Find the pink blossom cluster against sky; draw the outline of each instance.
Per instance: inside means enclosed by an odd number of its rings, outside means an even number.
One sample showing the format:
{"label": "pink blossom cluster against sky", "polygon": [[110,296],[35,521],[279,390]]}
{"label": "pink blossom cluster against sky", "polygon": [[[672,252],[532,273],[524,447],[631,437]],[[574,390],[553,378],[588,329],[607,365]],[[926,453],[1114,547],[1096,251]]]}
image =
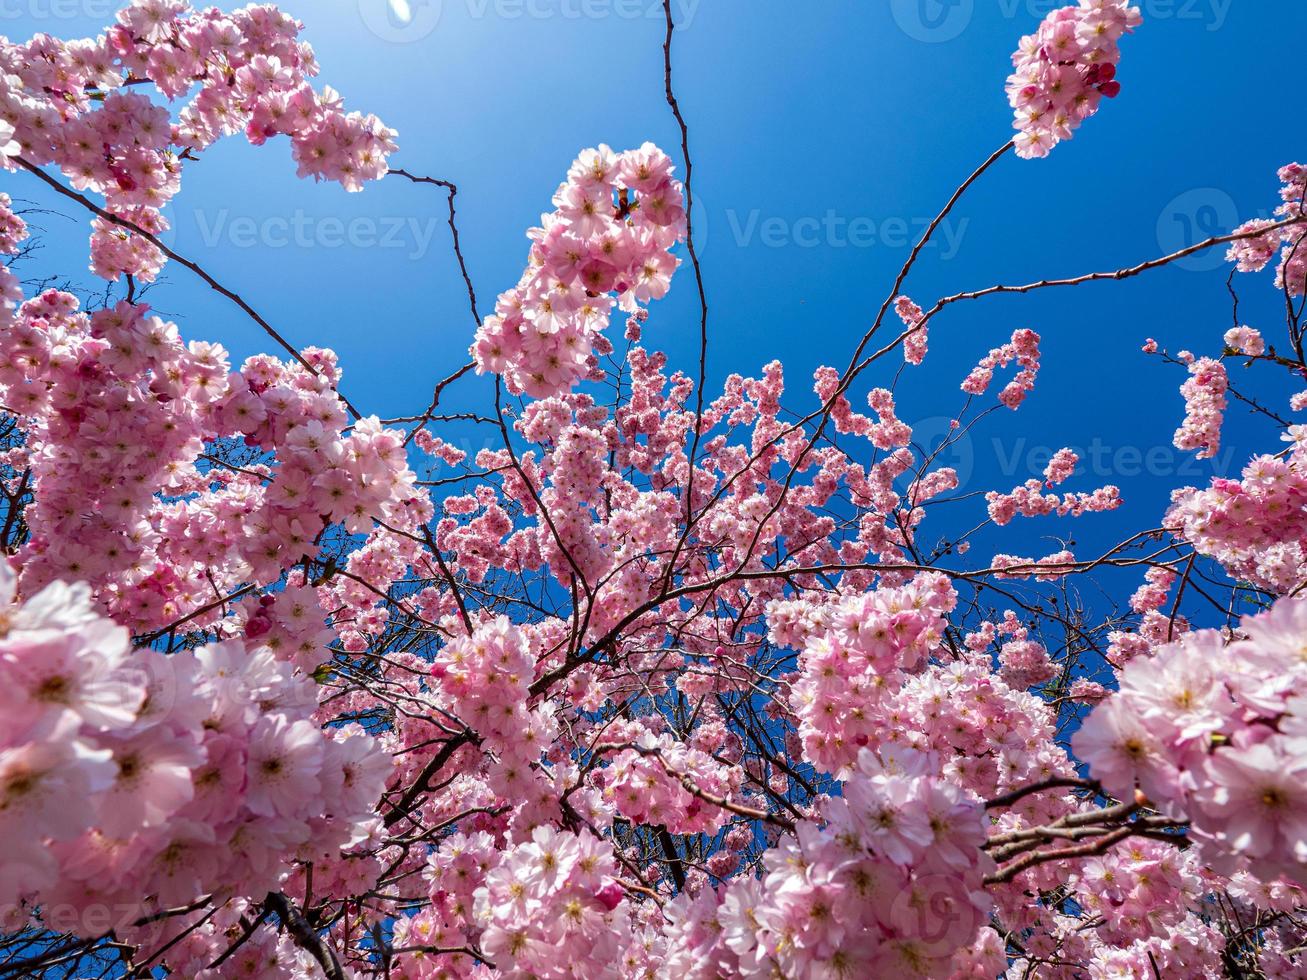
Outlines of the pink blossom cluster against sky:
{"label": "pink blossom cluster against sky", "polygon": [[[1055,168],[1106,127],[1149,128],[1144,43],[1170,19],[1126,0],[1089,0],[1011,20],[1012,74],[991,74],[1011,111],[884,284],[862,275],[853,342],[796,321],[788,357],[762,357],[762,341],[813,282],[777,279],[756,290],[776,304],[758,330],[718,342],[715,285],[681,52],[695,12],[663,0],[655,97],[675,124],[670,141],[588,139],[530,197],[547,207],[503,277],[483,278],[462,245],[482,223],[455,180],[429,172],[382,116],[355,110],[322,78],[307,24],[270,5],[194,10],[183,0],[130,0],[97,35],[0,38],[0,228],[0,950],[0,975],[309,978],[939,978],[1296,977],[1307,974],[1307,429],[1296,417],[1307,408],[1307,169],[1282,158],[1257,161],[1266,183],[1261,203],[1198,239],[1024,280],[921,275],[931,241],[989,181],[1052,172],[1057,192],[1029,211],[1004,205],[1011,247],[1040,255],[1041,234],[1137,194],[1132,182],[1079,184]],[[263,314],[214,253],[187,251],[175,205],[241,139],[262,173],[293,172],[339,201],[404,191],[442,215],[461,317],[408,345],[376,326],[395,302],[429,315],[415,281],[396,296],[353,277],[350,293],[378,291],[378,309],[355,323],[395,372],[421,373],[422,396],[384,418],[373,402],[390,377],[363,377],[335,349],[300,342],[315,320],[287,299],[300,285],[267,268],[245,271],[282,317]],[[1136,309],[1123,351],[1101,329],[1082,364],[1046,297],[1082,304],[1194,266],[1212,262],[1192,334]],[[1139,496],[1075,445],[1088,429],[1127,412],[1166,432],[1168,450],[1202,466],[1188,482],[1155,467]],[[1050,403],[1062,428],[1038,467],[960,466],[985,430],[1044,432]],[[969,22],[912,20],[912,4],[891,4],[894,21],[915,44],[965,42]],[[1156,398],[1101,410],[1128,354],[1132,385],[1165,376]],[[982,330],[974,351],[957,328],[972,307],[1013,310],[1029,299],[1031,311]],[[431,9],[400,3],[370,30],[397,45],[405,32]],[[263,349],[244,355],[220,343],[227,317],[258,333]],[[77,264],[61,267],[53,216],[78,226]],[[451,356],[440,372],[418,370],[429,347]],[[913,406],[933,396],[939,432]],[[217,297],[223,319],[195,315]]]}

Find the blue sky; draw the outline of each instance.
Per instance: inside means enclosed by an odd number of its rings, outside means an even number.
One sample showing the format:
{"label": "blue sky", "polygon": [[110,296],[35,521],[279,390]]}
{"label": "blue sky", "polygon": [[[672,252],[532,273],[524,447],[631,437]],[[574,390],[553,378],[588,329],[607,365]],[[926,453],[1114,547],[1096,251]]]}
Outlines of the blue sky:
{"label": "blue sky", "polygon": [[[676,0],[675,79],[695,158],[696,218],[711,311],[710,380],[783,360],[793,409],[811,408],[811,371],[820,364],[844,365],[920,230],[964,177],[1011,135],[1003,85],[1013,48],[1052,6],[1044,0],[891,0],[797,3],[774,0]],[[956,290],[1118,268],[1169,252],[1275,206],[1277,167],[1304,154],[1291,120],[1307,7],[1298,0],[1144,0],[1145,25],[1123,43],[1122,94],[1046,161],[1003,160],[964,200],[906,286],[922,306]],[[319,54],[323,82],[342,91],[350,107],[375,112],[401,133],[394,165],[458,182],[462,242],[483,310],[521,274],[525,239],[578,150],[604,141],[620,150],[651,139],[678,157],[676,126],[662,98],[662,14],[659,0],[408,0],[407,23],[380,0],[285,0]],[[1091,464],[1074,489],[1115,481],[1128,500],[1121,513],[1066,522],[1039,520],[985,537],[992,550],[1046,554],[1044,535],[1075,534],[1084,555],[1163,510],[1171,488],[1234,472],[1251,453],[1279,448],[1268,430],[1234,406],[1226,428],[1227,454],[1199,464],[1169,447],[1182,414],[1181,373],[1138,352],[1149,335],[1168,348],[1215,354],[1232,319],[1223,263],[1213,256],[1127,282],[956,306],[934,322],[928,360],[900,384],[900,415],[935,436],[963,401],[956,385],[983,353],[1023,326],[1043,334],[1045,358],[1037,389],[1020,413],[993,416],[956,457],[968,489],[1007,488],[1038,472],[1053,448],[1083,447]],[[441,192],[388,179],[356,195],[298,180],[284,140],[258,149],[232,138],[189,167],[173,207],[174,246],[235,288],[296,344],[330,346],[341,352],[347,395],[365,412],[389,416],[422,411],[434,381],[464,361],[473,328],[448,237]],[[239,358],[269,347],[255,326],[179,268],[149,298],[191,338],[221,341]],[[92,34],[110,18],[112,0],[2,0],[0,32],[20,40],[39,30],[68,37]],[[697,353],[697,305],[688,265],[652,313],[645,339],[690,371]],[[1279,339],[1283,302],[1264,276],[1240,278],[1241,320]],[[85,226],[47,215],[43,262],[65,272],[85,268]],[[4,174],[3,187],[17,197],[52,204],[32,177]],[[483,404],[489,386],[472,381],[451,394],[451,405]],[[979,522],[984,504],[958,505],[957,527]],[[1263,391],[1288,392],[1281,380],[1262,376]]]}

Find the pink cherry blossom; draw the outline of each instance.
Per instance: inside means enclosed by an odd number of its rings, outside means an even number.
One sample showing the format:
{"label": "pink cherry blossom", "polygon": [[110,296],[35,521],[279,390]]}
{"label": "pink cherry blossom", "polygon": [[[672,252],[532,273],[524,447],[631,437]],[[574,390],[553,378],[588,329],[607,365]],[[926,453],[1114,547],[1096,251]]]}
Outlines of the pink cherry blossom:
{"label": "pink cherry blossom", "polygon": [[1006,82],[1009,101],[1016,113],[1017,153],[1024,158],[1043,158],[1062,140],[1070,139],[1081,123],[1098,111],[1102,97],[1115,98],[1122,89],[1115,72],[1120,61],[1119,39],[1142,23],[1141,11],[1126,0],[1080,0],[1079,4],[1061,7],[1050,12],[1035,34],[1024,37],[1013,56],[1014,72]]}
{"label": "pink cherry blossom", "polygon": [[[42,255],[43,231],[0,197],[0,460],[0,974],[136,975],[377,978],[1041,978],[1303,976],[1307,937],[1307,482],[1307,372],[1297,311],[1247,304],[1174,355],[1152,338],[1143,350],[1187,372],[1177,448],[1216,460],[1231,405],[1253,409],[1235,433],[1255,453],[1239,473],[1170,484],[1170,507],[1090,477],[1085,431],[1060,434],[1047,464],[996,482],[976,460],[986,422],[1032,397],[1045,353],[1040,333],[982,316],[953,324],[957,303],[1076,284],[1088,310],[1094,282],[1144,278],[1195,249],[1099,273],[929,296],[913,249],[852,357],[813,331],[812,381],[786,387],[786,365],[714,337],[708,360],[682,363],[659,349],[653,302],[711,267],[690,235],[691,166],[649,143],[620,153],[601,143],[579,152],[530,239],[525,272],[483,321],[457,225],[472,218],[450,182],[391,167],[397,135],[326,84],[297,20],[265,3],[228,13],[175,0],[131,0],[96,38],[0,40],[0,167],[90,214],[89,270],[109,283],[96,293]],[[427,402],[386,422],[349,402],[336,353],[317,346],[238,358],[142,302],[172,252],[162,210],[217,141],[241,133],[252,146],[286,139],[297,174],[357,192],[384,178],[440,187],[477,330]],[[1044,156],[1119,91],[1120,44],[1142,18],[1125,0],[1083,0],[1052,12],[1020,45],[1008,83],[1020,157]],[[1238,272],[1260,272],[1277,256],[1281,300],[1302,297],[1304,167],[1285,166],[1278,208],[1222,239]],[[937,359],[982,355],[956,390],[924,362]],[[1031,242],[1067,188],[1052,186],[1024,228]],[[998,152],[957,189],[942,217],[1004,156]],[[670,69],[659,91],[679,113]],[[624,346],[607,328],[620,310]]]}

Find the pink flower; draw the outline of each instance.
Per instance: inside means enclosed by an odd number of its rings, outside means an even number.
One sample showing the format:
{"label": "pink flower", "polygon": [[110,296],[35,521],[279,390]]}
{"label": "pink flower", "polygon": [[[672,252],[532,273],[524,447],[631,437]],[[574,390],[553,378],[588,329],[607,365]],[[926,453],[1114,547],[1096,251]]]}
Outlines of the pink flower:
{"label": "pink flower", "polygon": [[1307,867],[1307,757],[1280,738],[1273,738],[1265,742],[1216,752],[1205,763],[1202,782],[1195,795],[1202,812],[1199,825],[1206,831],[1217,834],[1232,851],[1258,858],[1280,855]]}
{"label": "pink flower", "polygon": [[618,155],[606,146],[582,151],[554,199],[555,209],[532,234],[531,261],[516,288],[500,296],[495,315],[484,320],[471,349],[478,371],[503,374],[510,390],[544,398],[569,390],[590,372],[595,351],[607,343],[602,337],[614,300],[637,319],[643,311],[640,304],[664,297],[680,261],[669,252],[685,234],[686,220],[680,184],[670,177],[670,159],[651,144]]}
{"label": "pink flower", "polygon": [[9,158],[17,156],[22,152],[22,146],[14,139],[15,127],[6,120],[0,119],[0,158]]}
{"label": "pink flower", "polygon": [[[6,707],[6,715],[0,722],[0,734],[7,730],[15,737],[49,725],[60,713],[71,712],[90,725],[105,728],[123,728],[131,724],[144,699],[143,677],[122,667],[129,643],[126,630],[104,619],[70,628],[65,624],[73,620],[75,609],[89,609],[89,593],[84,586],[72,591],[61,583],[52,583],[37,598],[35,608],[28,602],[7,636],[0,641],[0,704]],[[68,603],[54,618],[45,619],[50,628],[31,628],[31,624],[41,621],[44,604],[61,599]]]}
{"label": "pink flower", "polygon": [[1151,799],[1162,802],[1174,796],[1178,773],[1167,759],[1164,745],[1144,724],[1121,697],[1113,697],[1095,709],[1072,738],[1072,746],[1078,758],[1087,763],[1095,777],[1111,792],[1119,798],[1132,799],[1135,786],[1140,786]]}
{"label": "pink flower", "polygon": [[65,715],[38,741],[11,748],[0,748],[0,840],[30,836],[37,827],[43,836],[67,838],[79,833],[94,819],[95,813],[87,805],[87,801],[110,785],[115,775],[109,751],[95,747],[75,737],[79,722],[70,715]]}
{"label": "pink flower", "polygon": [[1224,338],[1225,345],[1243,354],[1251,356],[1259,356],[1265,352],[1265,343],[1259,332],[1253,328],[1246,326],[1239,326],[1226,331]]}
{"label": "pink flower", "polygon": [[1223,414],[1227,404],[1225,395],[1228,385],[1226,370],[1220,363],[1209,358],[1199,358],[1189,365],[1190,378],[1180,388],[1186,404],[1186,414],[1183,425],[1176,432],[1173,440],[1175,447],[1184,450],[1199,450],[1196,454],[1199,459],[1213,457],[1219,448]]}
{"label": "pink flower", "polygon": [[595,892],[595,899],[608,911],[614,911],[625,898],[625,889],[616,881],[609,881]]}
{"label": "pink flower", "polygon": [[321,735],[313,725],[303,720],[290,722],[282,714],[262,717],[252,731],[246,767],[247,779],[246,804],[252,812],[265,816],[287,816],[297,813],[304,801],[313,798],[320,790],[319,774],[323,764],[323,751]]}
{"label": "pink flower", "polygon": [[1024,37],[1012,59],[1015,70],[1006,83],[1009,100],[1016,113],[1016,152],[1023,158],[1045,157],[1060,141],[1071,138],[1075,129],[1098,109],[1101,97],[1115,98],[1122,90],[1115,71],[1121,57],[1117,41],[1143,21],[1139,10],[1124,0],[1082,0],[1079,6],[1069,5],[1051,11],[1041,24],[1036,34]]}

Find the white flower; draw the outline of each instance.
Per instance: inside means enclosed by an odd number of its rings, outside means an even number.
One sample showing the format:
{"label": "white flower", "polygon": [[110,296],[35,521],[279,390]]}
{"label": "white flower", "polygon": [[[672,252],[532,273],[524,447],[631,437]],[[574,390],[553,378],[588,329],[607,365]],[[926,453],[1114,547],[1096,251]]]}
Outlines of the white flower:
{"label": "white flower", "polygon": [[23,148],[14,138],[15,128],[8,122],[0,117],[0,158],[17,157]]}

